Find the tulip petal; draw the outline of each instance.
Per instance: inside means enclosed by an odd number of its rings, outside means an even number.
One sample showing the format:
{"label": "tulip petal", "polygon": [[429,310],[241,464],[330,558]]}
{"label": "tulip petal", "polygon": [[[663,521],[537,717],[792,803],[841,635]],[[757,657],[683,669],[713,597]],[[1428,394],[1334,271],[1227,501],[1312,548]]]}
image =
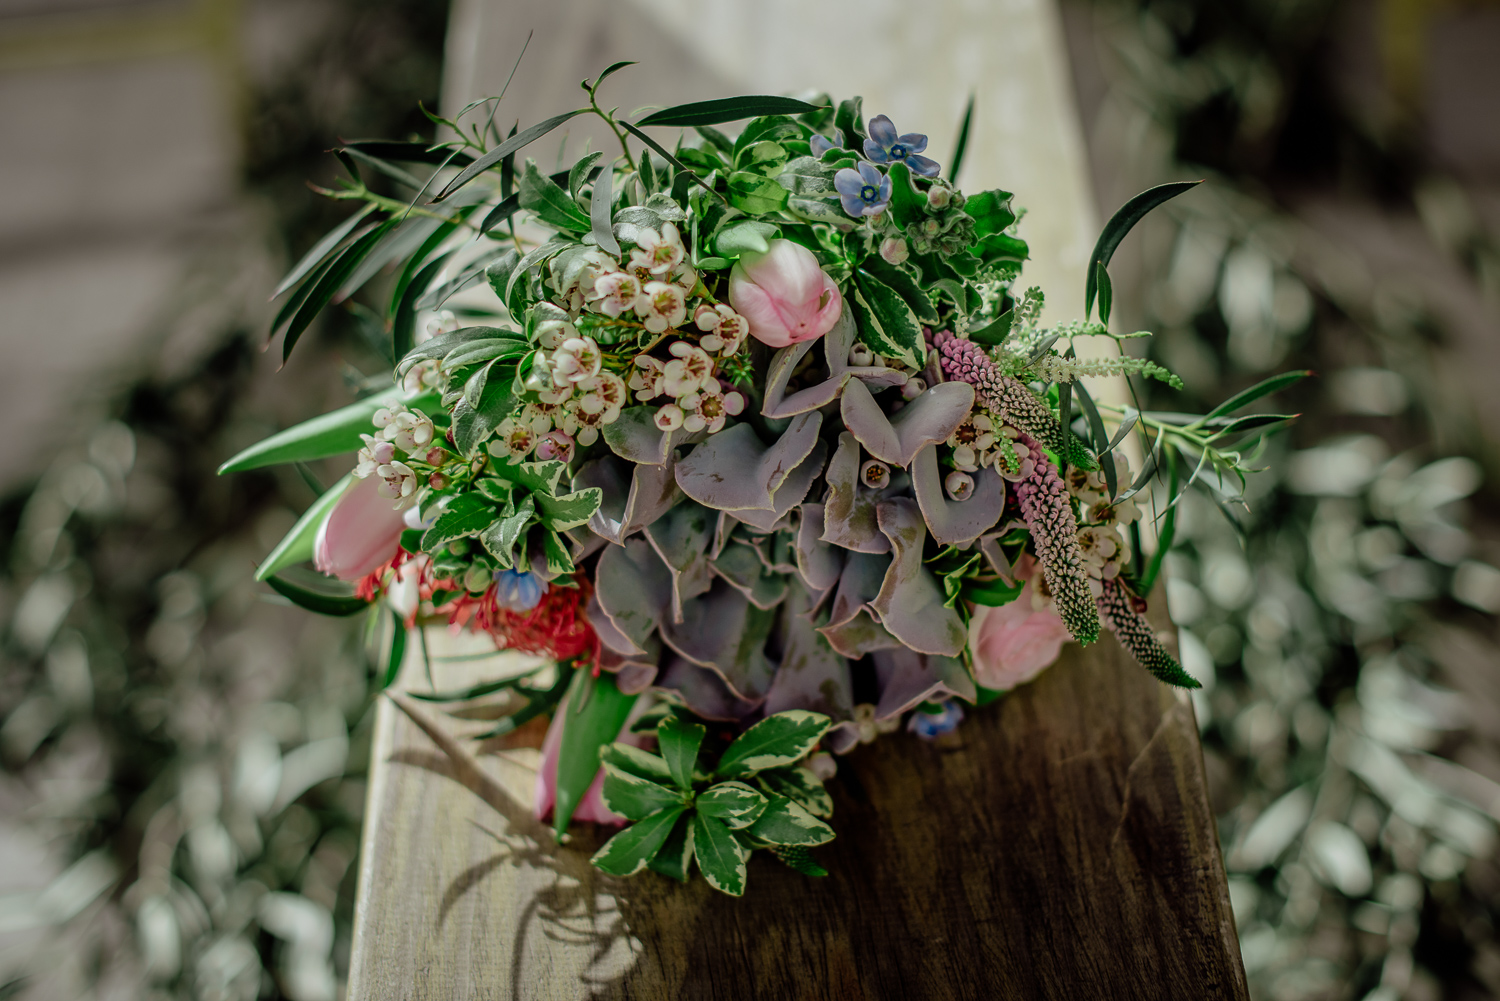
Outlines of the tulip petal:
{"label": "tulip petal", "polygon": [[393,510],[392,502],[378,493],[381,482],[377,476],[352,481],[349,487],[333,506],[317,533],[314,545],[314,563],[319,570],[343,580],[359,580],[376,570],[396,556],[402,532],[406,529],[403,513]]}

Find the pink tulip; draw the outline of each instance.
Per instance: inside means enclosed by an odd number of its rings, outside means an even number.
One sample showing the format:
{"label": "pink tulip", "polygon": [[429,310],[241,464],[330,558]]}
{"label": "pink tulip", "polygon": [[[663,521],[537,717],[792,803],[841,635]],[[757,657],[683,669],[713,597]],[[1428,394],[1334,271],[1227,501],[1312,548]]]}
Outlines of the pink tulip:
{"label": "pink tulip", "polygon": [[[1018,598],[1006,605],[998,607],[978,606],[970,624],[970,645],[976,681],[985,688],[1009,690],[1033,679],[1058,658],[1062,645],[1072,638],[1054,606],[1050,604],[1038,611],[1033,583],[1028,582]],[[1028,556],[1017,568],[1018,575],[1029,576],[1032,562]]]}
{"label": "pink tulip", "polygon": [[764,254],[744,254],[730,273],[729,297],[732,308],[748,320],[750,335],[770,346],[778,348],[819,337],[828,332],[839,319],[844,305],[837,286],[822,269],[814,255],[801,245],[785,239],[775,239]]}
{"label": "pink tulip", "polygon": [[314,547],[314,564],[321,571],[347,581],[359,580],[379,568],[396,555],[401,534],[406,527],[402,513],[393,509],[391,501],[377,493],[382,482],[377,475],[356,480],[334,505],[318,532]]}
{"label": "pink tulip", "polygon": [[[568,703],[566,697],[556,707],[542,747],[542,757],[536,776],[533,813],[537,820],[546,820],[552,812],[556,798],[556,775],[564,722]],[[604,773],[602,766],[575,810],[572,819],[618,826],[627,823],[627,818],[614,813],[603,803],[602,792]],[[644,743],[643,735],[630,733],[628,720],[616,739],[639,747]]]}

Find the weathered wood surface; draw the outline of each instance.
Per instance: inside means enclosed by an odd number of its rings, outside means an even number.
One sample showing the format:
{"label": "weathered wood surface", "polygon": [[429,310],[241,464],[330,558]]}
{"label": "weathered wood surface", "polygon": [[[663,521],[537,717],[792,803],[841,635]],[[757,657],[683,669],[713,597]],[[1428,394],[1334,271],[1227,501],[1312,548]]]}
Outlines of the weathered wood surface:
{"label": "weathered wood surface", "polygon": [[1108,636],[1087,652],[1073,648],[1035,683],[970,716],[955,734],[930,745],[906,734],[886,737],[845,757],[834,784],[836,841],[817,852],[830,877],[806,879],[759,853],[751,862],[747,895],[738,901],[713,892],[698,878],[686,888],[650,873],[623,881],[598,874],[586,861],[609,832],[591,827],[561,847],[529,815],[535,751],[491,751],[455,737],[463,725],[401,695],[382,703],[377,720],[349,991],[350,999],[627,998],[1246,999],[1247,995],[1190,701],[1150,679]]}

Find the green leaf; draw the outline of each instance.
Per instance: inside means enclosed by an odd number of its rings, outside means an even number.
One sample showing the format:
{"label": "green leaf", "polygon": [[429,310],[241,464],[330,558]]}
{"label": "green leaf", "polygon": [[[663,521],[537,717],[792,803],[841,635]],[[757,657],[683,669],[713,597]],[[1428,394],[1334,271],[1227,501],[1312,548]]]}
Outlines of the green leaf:
{"label": "green leaf", "polygon": [[968,100],[951,159],[948,174],[949,181],[956,184],[959,172],[963,163],[969,142],[972,125],[975,102],[975,96],[972,92]]}
{"label": "green leaf", "polygon": [[564,189],[539,171],[534,160],[528,159],[523,170],[519,187],[520,204],[522,208],[532,211],[544,222],[556,228],[579,233],[588,232],[591,228],[591,222]]}
{"label": "green leaf", "polygon": [[756,780],[772,794],[790,798],[816,816],[827,818],[833,815],[833,800],[815,774],[809,768],[798,766],[766,770],[757,774]]}
{"label": "green leaf", "polygon": [[657,142],[639,129],[627,122],[620,121],[619,124],[670,163],[678,170],[690,177],[692,181],[722,200],[723,196],[714,190],[712,186],[705,181]]}
{"label": "green leaf", "polygon": [[1014,317],[1014,308],[1007,310],[994,320],[981,328],[970,330],[968,335],[970,340],[980,344],[995,346],[1003,344],[1010,334]]}
{"label": "green leaf", "polygon": [[589,110],[585,108],[564,113],[548,119],[517,134],[494,148],[470,164],[442,189],[434,200],[441,201],[471,181],[475,177],[498,164],[505,158],[574,117]]}
{"label": "green leaf", "polygon": [[276,591],[298,606],[320,614],[343,617],[359,613],[368,608],[370,603],[355,595],[353,586],[333,580],[311,571],[297,573],[294,568],[283,575],[271,576],[265,581]]}
{"label": "green leaf", "polygon": [[636,65],[637,61],[617,61],[608,67],[591,83],[585,83],[584,86],[589,93],[594,93],[605,80],[616,72],[631,65]]}
{"label": "green leaf", "polygon": [[685,814],[677,820],[667,840],[647,865],[654,871],[683,883],[688,881],[691,862],[694,856],[693,831],[691,816]]}
{"label": "green leaf", "polygon": [[680,789],[691,791],[693,787],[693,776],[698,753],[706,733],[706,728],[700,724],[690,723],[672,714],[666,718],[658,725],[657,734],[661,757],[665,760],[674,782]]}
{"label": "green leaf", "polygon": [[769,716],[752,726],[733,741],[720,759],[716,772],[722,778],[737,777],[792,764],[808,754],[833,723],[826,715],[803,710],[789,710]]}
{"label": "green leaf", "polygon": [[403,661],[409,635],[409,631],[399,615],[392,612],[390,618],[393,632],[391,645],[388,652],[386,667],[379,685],[380,690],[388,689],[396,679]]}
{"label": "green leaf", "polygon": [[602,488],[591,487],[558,498],[545,493],[537,493],[535,497],[543,523],[555,532],[566,531],[586,524],[602,503]]}
{"label": "green leaf", "polygon": [[1000,234],[1016,221],[1017,217],[1012,207],[1012,193],[997,189],[993,189],[968,196],[963,207],[964,212],[975,220],[975,238],[981,241],[996,234]]}
{"label": "green leaf", "polygon": [[454,540],[477,535],[491,524],[494,519],[495,512],[489,501],[476,492],[456,495],[434,523],[423,535],[421,545],[423,551],[432,552],[438,547]]}
{"label": "green leaf", "polygon": [[543,535],[543,552],[548,572],[557,575],[569,575],[575,572],[576,568],[570,549],[556,531],[547,530]]}
{"label": "green leaf", "polygon": [[740,220],[722,228],[715,237],[714,243],[717,254],[722,258],[735,259],[747,253],[766,253],[769,249],[769,241],[779,235],[779,228],[773,223],[754,220]]}
{"label": "green leaf", "polygon": [[558,460],[524,462],[513,465],[496,465],[493,470],[497,475],[510,479],[537,494],[555,495],[558,491],[562,476],[567,470],[567,465]]}
{"label": "green leaf", "polygon": [[737,170],[756,173],[769,178],[774,178],[789,159],[789,155],[785,147],[778,143],[768,140],[751,144],[737,156],[735,166]]}
{"label": "green leaf", "polygon": [[436,703],[468,701],[508,689],[514,689],[528,681],[541,671],[545,665],[540,665],[516,675],[475,685],[462,689],[437,692],[412,691],[407,693],[412,698]]}
{"label": "green leaf", "polygon": [[632,820],[640,820],[662,809],[683,805],[683,797],[680,792],[636,775],[604,761],[603,766],[605,776],[602,788],[603,802],[610,810]]}
{"label": "green leaf", "polygon": [[417,364],[423,361],[444,358],[457,348],[474,342],[498,339],[509,339],[522,346],[528,343],[519,332],[506,328],[473,325],[438,335],[409,350],[399,361],[396,368],[397,378],[403,378]]}
{"label": "green leaf", "polygon": [[1117,473],[1113,459],[1108,454],[1108,439],[1103,422],[1096,405],[1082,380],[1076,380],[1075,384],[1077,396],[1089,427],[1092,446],[1095,453],[1099,458],[1105,476],[1110,498],[1118,494]]}
{"label": "green leaf", "polygon": [[318,277],[286,327],[283,337],[283,363],[287,359],[301,336],[349,277],[387,232],[397,224],[397,220],[387,220],[358,239],[342,252]]}
{"label": "green leaf", "polygon": [[1158,535],[1156,549],[1150,560],[1142,570],[1137,581],[1138,592],[1149,597],[1165,559],[1172,547],[1175,537],[1179,480],[1179,469],[1177,452],[1172,448],[1167,455],[1169,471],[1168,504]]}
{"label": "green leaf", "polygon": [[417,299],[415,304],[418,309],[438,309],[452,296],[475,284],[487,275],[489,269],[497,263],[510,259],[516,252],[513,248],[501,247],[489,251],[470,261],[454,276],[437,287],[428,289]]}
{"label": "green leaf", "polygon": [[1254,401],[1272,393],[1282,390],[1314,374],[1311,370],[1296,370],[1270,377],[1238,393],[1215,408],[1196,424],[1201,424],[1232,413]]}
{"label": "green leaf", "polygon": [[392,330],[392,354],[394,359],[399,359],[412,350],[414,341],[417,301],[447,264],[451,254],[443,254],[422,267],[407,285],[394,311],[391,322]]}
{"label": "green leaf", "polygon": [[351,474],[345,476],[316,500],[298,520],[283,539],[267,556],[256,571],[255,580],[264,581],[287,567],[313,559],[314,545],[319,530],[334,506],[353,482]]}
{"label": "green leaf", "polygon": [[591,193],[590,212],[590,229],[599,248],[605,252],[617,257],[621,255],[621,249],[612,232],[611,209],[611,193],[614,169],[612,164],[607,164],[596,179]]}
{"label": "green leaf", "polygon": [[591,170],[596,162],[604,155],[602,151],[596,151],[586,155],[575,162],[568,173],[567,190],[570,197],[575,200],[575,204],[584,183],[589,180]]}
{"label": "green leaf", "polygon": [[272,300],[277,298],[295,285],[317,267],[377,206],[371,204],[367,204],[338,225],[315,244],[284,277],[271,296]]}
{"label": "green leaf", "polygon": [[415,191],[421,191],[424,186],[423,181],[406,171],[367,151],[367,148],[347,145],[337,151],[342,154],[353,158]]}
{"label": "green leaf", "polygon": [[[515,410],[518,400],[512,390],[512,380],[515,370],[515,365],[500,366],[492,362],[493,373],[480,384],[477,403],[471,402],[467,386],[465,396],[454,405],[452,428],[455,446],[465,458],[472,458],[486,438]],[[488,366],[475,375],[492,371]]]}
{"label": "green leaf", "polygon": [[770,115],[753,119],[748,123],[726,151],[730,155],[736,166],[740,166],[742,154],[758,143],[768,141],[779,141],[783,139],[801,139],[802,128],[789,117],[782,115]]}
{"label": "green leaf", "polygon": [[831,827],[788,797],[778,796],[771,798],[763,813],[749,828],[749,833],[756,838],[778,845],[794,845],[809,846],[823,844],[833,839],[835,835]]}
{"label": "green leaf", "polygon": [[590,858],[595,867],[608,874],[621,877],[633,875],[641,871],[666,842],[679,818],[685,811],[685,807],[677,806],[661,810],[616,834]]}
{"label": "green leaf", "polygon": [[700,870],[710,886],[719,891],[734,896],[743,895],[746,879],[746,860],[748,853],[722,821],[698,811],[694,813],[692,821],[694,850]]}
{"label": "green leaf", "polygon": [[1001,577],[989,582],[980,583],[971,578],[965,581],[960,592],[963,599],[974,603],[991,607],[999,607],[1010,603],[1018,598],[1025,586],[1024,580],[1020,580],[1013,584],[1007,584]]}
{"label": "green leaf", "polygon": [[799,114],[816,111],[817,107],[795,99],[775,96],[744,96],[679,105],[654,112],[637,122],[637,126],[665,126],[686,127],[715,125],[764,115]]}
{"label": "green leaf", "polygon": [[748,827],[758,820],[768,805],[767,797],[747,785],[737,781],[727,781],[715,785],[697,797],[695,807],[703,814],[717,818],[732,830]]}
{"label": "green leaf", "polygon": [[890,204],[891,215],[900,228],[904,229],[913,222],[919,222],[925,218],[926,196],[916,190],[913,185],[909,169],[905,163],[897,162],[890,165],[888,175],[892,183],[892,194]]}
{"label": "green leaf", "polygon": [[789,191],[773,179],[760,174],[744,171],[737,171],[728,176],[729,203],[747,214],[760,215],[769,214],[780,210],[787,203]]}
{"label": "green leaf", "polygon": [[534,518],[534,495],[528,495],[516,507],[514,512],[504,515],[488,526],[480,535],[480,541],[486,550],[500,562],[503,568],[510,569],[516,565],[515,548]]}
{"label": "green leaf", "polygon": [[1173,182],[1148,189],[1132,198],[1114,214],[1102,231],[1091,255],[1086,276],[1085,305],[1085,319],[1092,312],[1097,290],[1098,265],[1108,265],[1119,244],[1132,228],[1154,208],[1196,186],[1202,181]]}
{"label": "green leaf", "polygon": [[835,128],[843,134],[844,146],[857,155],[862,148],[862,141],[865,137],[862,116],[862,98],[857,96],[839,103],[835,115]]}
{"label": "green leaf", "polygon": [[1105,266],[1102,262],[1096,265],[1097,274],[1096,279],[1100,323],[1107,328],[1112,306],[1112,284]]}
{"label": "green leaf", "polygon": [[898,359],[913,369],[920,369],[925,365],[926,350],[921,331],[915,316],[902,298],[890,287],[866,274],[855,276],[854,289],[856,294],[848,301],[853,307],[861,339],[878,354]]}
{"label": "green leaf", "polygon": [[912,274],[899,266],[891,265],[878,255],[866,259],[861,268],[862,272],[888,286],[897,293],[921,322],[933,325],[940,323],[939,314]]}
{"label": "green leaf", "polygon": [[362,446],[360,433],[374,433],[373,413],[399,400],[407,407],[432,409],[438,406],[439,399],[436,393],[427,391],[415,394],[379,393],[275,434],[241,451],[218,468],[219,475],[250,470],[276,464],[300,462],[356,451]]}
{"label": "green leaf", "polygon": [[352,140],[344,142],[344,150],[358,149],[374,157],[402,162],[414,162],[435,165],[451,165],[463,166],[472,162],[474,157],[461,150],[451,149],[445,146],[432,146],[428,143],[382,140]]}
{"label": "green leaf", "polygon": [[[565,702],[559,710],[563,715],[563,726],[556,771],[556,796],[554,810],[554,828],[559,840],[578,805],[600,768],[600,752],[603,747],[614,742],[638,696],[621,694],[612,675],[604,671],[596,678],[589,669],[576,669]],[[669,823],[660,835],[663,841],[670,828]]]}
{"label": "green leaf", "polygon": [[602,749],[601,756],[604,763],[613,765],[621,770],[645,779],[664,784],[672,781],[671,774],[666,762],[659,756],[624,742],[614,742]]}
{"label": "green leaf", "polygon": [[529,346],[526,342],[510,337],[476,339],[457,347],[443,358],[441,368],[448,372],[498,359],[517,359],[529,353]]}

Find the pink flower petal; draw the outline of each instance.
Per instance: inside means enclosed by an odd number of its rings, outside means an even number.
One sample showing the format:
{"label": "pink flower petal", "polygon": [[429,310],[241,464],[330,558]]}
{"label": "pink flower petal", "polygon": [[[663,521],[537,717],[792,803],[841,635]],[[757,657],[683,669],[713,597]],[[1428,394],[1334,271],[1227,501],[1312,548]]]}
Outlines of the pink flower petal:
{"label": "pink flower petal", "polygon": [[319,570],[345,580],[359,580],[389,561],[396,554],[401,534],[405,527],[403,513],[393,509],[392,501],[379,495],[380,478],[371,476],[354,482],[337,502],[319,529],[314,546],[314,563]]}

